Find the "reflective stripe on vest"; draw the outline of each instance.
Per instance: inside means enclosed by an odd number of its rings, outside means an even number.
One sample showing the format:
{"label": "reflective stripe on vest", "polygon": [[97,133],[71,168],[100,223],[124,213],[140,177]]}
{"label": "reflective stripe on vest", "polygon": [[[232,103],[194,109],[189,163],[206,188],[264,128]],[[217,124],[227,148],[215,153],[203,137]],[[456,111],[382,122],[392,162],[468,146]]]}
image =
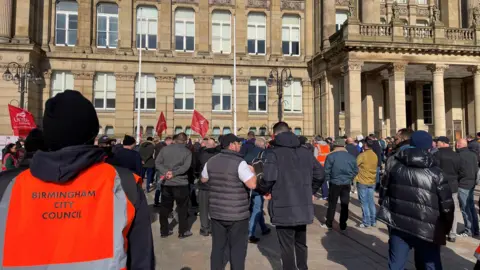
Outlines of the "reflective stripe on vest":
{"label": "reflective stripe on vest", "polygon": [[330,151],[330,149],[329,145],[316,144],[318,145],[316,145],[318,151],[317,160],[322,164],[320,165],[324,165],[326,158]]}
{"label": "reflective stripe on vest", "polygon": [[105,163],[100,163],[83,172],[73,181],[61,185],[42,181],[32,176],[30,170],[26,170],[13,179],[7,188],[0,202],[0,269],[31,270],[78,270],[82,269],[97,270],[122,270],[127,268],[127,243],[126,238],[135,214],[134,206],[127,198],[121,184],[121,180],[115,168]]}

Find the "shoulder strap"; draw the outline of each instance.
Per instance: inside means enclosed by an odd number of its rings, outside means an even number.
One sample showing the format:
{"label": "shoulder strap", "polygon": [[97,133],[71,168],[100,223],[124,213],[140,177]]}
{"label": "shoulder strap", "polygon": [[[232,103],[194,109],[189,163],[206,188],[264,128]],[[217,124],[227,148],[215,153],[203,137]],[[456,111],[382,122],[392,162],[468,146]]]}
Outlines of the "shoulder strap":
{"label": "shoulder strap", "polygon": [[117,166],[114,166],[121,180],[121,184],[124,191],[127,197],[132,204],[135,205],[138,198],[137,185],[133,173],[129,170],[125,168]]}
{"label": "shoulder strap", "polygon": [[1,201],[6,190],[10,183],[21,173],[27,169],[25,168],[18,168],[10,170],[1,172],[0,175],[0,201]]}

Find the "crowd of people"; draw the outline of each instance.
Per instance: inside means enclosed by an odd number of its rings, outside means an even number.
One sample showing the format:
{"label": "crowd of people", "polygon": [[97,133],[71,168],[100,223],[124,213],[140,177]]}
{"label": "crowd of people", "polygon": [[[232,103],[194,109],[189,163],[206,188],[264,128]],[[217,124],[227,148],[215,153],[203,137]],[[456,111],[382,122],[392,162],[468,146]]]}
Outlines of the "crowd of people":
{"label": "crowd of people", "polygon": [[[270,234],[272,230],[265,222],[264,204],[268,201],[268,213],[280,246],[283,270],[307,269],[307,226],[314,222],[314,200],[327,200],[328,208],[320,226],[328,230],[333,229],[337,203],[340,199],[339,230],[347,230],[350,196],[357,193],[362,208],[362,221],[357,227],[361,230],[377,226],[377,221],[385,223],[389,230],[389,269],[404,269],[410,249],[415,250],[415,264],[418,269],[441,269],[440,247],[448,241],[455,242],[457,237],[477,237],[480,233],[474,198],[474,190],[478,180],[480,155],[480,132],[476,138],[458,139],[454,148],[447,136],[433,137],[426,132],[401,129],[391,138],[382,139],[372,134],[366,136],[331,138],[296,136],[286,122],[279,122],[273,126],[271,139],[256,136],[254,132],[249,132],[246,139],[229,134],[192,141],[184,132],[162,140],[149,137],[140,143],[127,134],[120,143],[107,136],[98,137],[98,118],[92,103],[75,91],[65,91],[48,100],[45,107],[42,130],[34,129],[25,140],[5,146],[0,177],[0,206],[4,209],[24,209],[20,211],[0,211],[0,224],[4,224],[3,266],[16,267],[54,265],[61,270],[60,265],[74,264],[79,269],[103,269],[106,264],[117,269],[156,269],[149,209],[145,193],[155,191],[154,206],[159,208],[160,238],[171,237],[169,221],[175,211],[178,224],[178,238],[183,239],[193,235],[188,223],[188,214],[199,214],[201,236],[213,238],[210,261],[212,270],[224,269],[228,260],[232,269],[244,269],[248,243],[254,244],[263,240],[258,236]],[[462,214],[465,226],[463,231],[457,231],[458,212]],[[43,233],[22,230],[31,224],[36,224]],[[375,201],[375,192],[379,192],[378,211]],[[71,237],[77,239],[75,245],[71,245]]]}

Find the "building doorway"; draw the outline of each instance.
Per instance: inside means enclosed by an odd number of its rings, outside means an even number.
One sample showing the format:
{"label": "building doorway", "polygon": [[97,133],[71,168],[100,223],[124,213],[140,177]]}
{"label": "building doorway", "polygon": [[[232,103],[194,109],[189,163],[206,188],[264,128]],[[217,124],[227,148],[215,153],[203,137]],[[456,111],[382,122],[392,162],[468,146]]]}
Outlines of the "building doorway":
{"label": "building doorway", "polygon": [[413,115],[412,111],[413,109],[412,104],[412,100],[407,100],[406,103],[406,122],[407,128],[413,129]]}

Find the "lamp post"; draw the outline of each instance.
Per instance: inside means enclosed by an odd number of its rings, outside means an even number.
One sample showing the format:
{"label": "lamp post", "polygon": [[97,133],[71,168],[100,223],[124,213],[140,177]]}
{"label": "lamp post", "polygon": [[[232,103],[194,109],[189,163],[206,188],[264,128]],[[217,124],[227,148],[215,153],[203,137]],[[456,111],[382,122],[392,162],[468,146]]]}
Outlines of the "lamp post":
{"label": "lamp post", "polygon": [[291,70],[288,68],[284,68],[279,72],[277,68],[273,68],[271,69],[269,77],[267,81],[267,85],[270,87],[272,86],[275,81],[276,81],[278,101],[277,99],[278,105],[278,120],[281,121],[283,120],[283,89],[284,87],[288,87],[292,84],[293,78],[291,74]]}
{"label": "lamp post", "polygon": [[18,91],[20,94],[20,106],[23,110],[25,103],[25,94],[28,90],[29,83],[34,83],[38,85],[43,82],[43,78],[37,70],[34,65],[29,62],[23,65],[16,62],[12,62],[7,65],[6,69],[2,77],[6,81],[12,81],[18,85]]}

